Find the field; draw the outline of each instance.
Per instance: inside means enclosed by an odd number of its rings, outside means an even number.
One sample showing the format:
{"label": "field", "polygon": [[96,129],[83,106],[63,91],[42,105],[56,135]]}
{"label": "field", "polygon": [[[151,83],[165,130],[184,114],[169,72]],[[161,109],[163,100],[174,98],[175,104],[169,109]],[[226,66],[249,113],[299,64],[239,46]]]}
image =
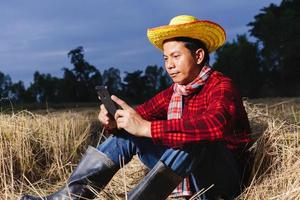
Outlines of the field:
{"label": "field", "polygon": [[[101,126],[97,119],[97,108],[81,109],[79,110],[45,110],[37,112],[19,111],[0,113],[0,199],[12,200],[20,198],[20,194],[27,193],[43,196],[52,192],[62,186],[78,162],[88,145],[96,146],[106,138]],[[250,150],[253,158],[252,177],[250,186],[236,199],[292,199],[300,199],[300,98],[291,99],[265,99],[249,100],[245,99],[244,103],[247,110],[253,132],[253,137],[257,139]],[[135,158],[117,174],[104,190],[98,194],[98,199],[124,199],[125,195],[146,173],[145,167]]]}

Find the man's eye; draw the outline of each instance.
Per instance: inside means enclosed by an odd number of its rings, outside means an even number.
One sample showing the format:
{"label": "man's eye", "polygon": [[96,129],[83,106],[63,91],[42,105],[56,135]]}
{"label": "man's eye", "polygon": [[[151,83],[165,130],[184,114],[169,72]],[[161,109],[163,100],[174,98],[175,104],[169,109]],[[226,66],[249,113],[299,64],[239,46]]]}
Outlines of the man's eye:
{"label": "man's eye", "polygon": [[175,55],[172,57],[177,58],[181,55]]}

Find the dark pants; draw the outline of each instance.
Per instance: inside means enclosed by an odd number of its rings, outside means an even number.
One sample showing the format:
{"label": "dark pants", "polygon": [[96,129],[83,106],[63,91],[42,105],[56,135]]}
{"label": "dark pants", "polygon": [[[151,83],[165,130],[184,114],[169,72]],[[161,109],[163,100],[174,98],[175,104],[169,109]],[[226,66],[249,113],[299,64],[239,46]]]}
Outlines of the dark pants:
{"label": "dark pants", "polygon": [[144,164],[151,169],[160,159],[166,166],[171,168],[174,172],[183,177],[189,176],[195,193],[203,188],[207,188],[213,184],[214,186],[204,194],[210,199],[220,196],[226,199],[231,199],[239,193],[241,180],[240,170],[236,160],[232,152],[227,148],[223,142],[203,142],[196,144],[191,144],[187,147],[182,149],[174,149],[164,146],[154,144],[151,139],[136,137],[123,132],[119,134],[110,136],[105,142],[98,146],[98,149],[114,161],[116,165],[120,166],[120,157],[124,160],[125,164],[129,162],[134,155],[137,155]]}

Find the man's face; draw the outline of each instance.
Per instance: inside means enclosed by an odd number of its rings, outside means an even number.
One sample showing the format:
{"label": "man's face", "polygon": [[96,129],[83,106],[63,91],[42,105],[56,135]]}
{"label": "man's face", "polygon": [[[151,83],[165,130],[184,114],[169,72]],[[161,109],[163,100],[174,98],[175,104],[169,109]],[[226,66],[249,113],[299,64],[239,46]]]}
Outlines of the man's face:
{"label": "man's face", "polygon": [[[189,49],[185,47],[183,42],[177,41],[169,41],[164,43],[163,48],[164,54],[164,58],[165,66],[166,70],[174,82],[183,85],[185,85],[193,81],[200,72],[201,68],[198,64],[199,64],[199,58],[200,60],[200,64],[203,59],[204,53],[202,49],[197,50],[197,51],[198,53],[192,54]],[[199,52],[198,51],[202,51],[200,53],[200,58],[199,56]]]}

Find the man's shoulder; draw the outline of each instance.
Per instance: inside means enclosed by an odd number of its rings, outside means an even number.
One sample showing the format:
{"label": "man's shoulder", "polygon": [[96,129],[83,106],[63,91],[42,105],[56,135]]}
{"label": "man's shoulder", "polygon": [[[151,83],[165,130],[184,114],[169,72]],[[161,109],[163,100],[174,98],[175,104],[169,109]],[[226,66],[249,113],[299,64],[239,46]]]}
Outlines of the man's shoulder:
{"label": "man's shoulder", "polygon": [[207,81],[208,85],[214,86],[220,84],[228,84],[232,85],[233,84],[232,79],[222,73],[218,71],[214,70],[209,78],[208,83]]}
{"label": "man's shoulder", "polygon": [[235,96],[239,98],[241,98],[240,93],[233,80],[229,77],[218,71],[214,71],[211,75],[208,84],[207,83],[206,93],[210,94],[215,93],[217,93],[229,96]]}

